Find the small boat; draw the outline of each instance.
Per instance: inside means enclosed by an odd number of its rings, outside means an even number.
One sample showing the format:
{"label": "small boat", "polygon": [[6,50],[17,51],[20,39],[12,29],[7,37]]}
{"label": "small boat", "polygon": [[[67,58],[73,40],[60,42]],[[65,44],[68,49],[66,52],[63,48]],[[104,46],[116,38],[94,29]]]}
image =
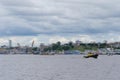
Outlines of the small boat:
{"label": "small boat", "polygon": [[90,53],[89,53],[85,56],[83,57],[86,58],[96,58],[97,59],[98,58],[98,54]]}

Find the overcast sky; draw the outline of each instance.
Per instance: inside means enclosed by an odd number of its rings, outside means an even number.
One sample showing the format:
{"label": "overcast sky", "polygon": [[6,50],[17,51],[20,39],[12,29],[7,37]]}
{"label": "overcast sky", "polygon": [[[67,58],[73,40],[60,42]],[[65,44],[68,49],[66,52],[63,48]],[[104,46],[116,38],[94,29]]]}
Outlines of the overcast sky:
{"label": "overcast sky", "polygon": [[102,42],[103,40],[114,41],[119,41],[120,39],[120,35],[119,37],[120,31],[120,0],[0,0],[0,45],[7,44],[9,39],[13,40],[14,45],[18,43],[26,45],[30,44],[34,39],[36,43],[36,44],[41,43],[47,43],[45,44],[52,43],[57,41],[66,42],[71,41],[80,40],[84,42],[89,41],[95,41]]}

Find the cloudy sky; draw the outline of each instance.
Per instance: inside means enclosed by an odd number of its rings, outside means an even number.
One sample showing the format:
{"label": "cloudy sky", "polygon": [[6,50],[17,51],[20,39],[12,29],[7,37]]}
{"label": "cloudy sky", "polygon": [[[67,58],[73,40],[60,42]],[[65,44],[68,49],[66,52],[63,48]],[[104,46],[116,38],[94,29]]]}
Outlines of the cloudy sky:
{"label": "cloudy sky", "polygon": [[7,45],[8,44],[8,40],[12,39],[14,46],[18,43],[22,44],[27,45],[31,44],[32,40],[34,40],[37,46],[40,43],[44,43],[48,44],[53,42],[60,41],[64,43],[70,41],[80,40],[84,42],[89,41],[95,41],[102,42],[103,40],[114,41],[119,41],[120,39],[120,35],[119,37],[120,31],[120,0],[0,0],[0,45],[6,44]]}

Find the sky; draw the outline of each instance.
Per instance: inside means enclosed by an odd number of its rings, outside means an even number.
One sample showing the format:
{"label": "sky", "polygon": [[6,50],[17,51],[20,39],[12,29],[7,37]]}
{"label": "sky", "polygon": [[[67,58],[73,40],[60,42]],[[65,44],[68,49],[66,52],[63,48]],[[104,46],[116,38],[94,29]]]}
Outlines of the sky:
{"label": "sky", "polygon": [[110,42],[115,41],[119,41],[120,39],[120,35],[119,37],[120,31],[120,0],[70,0],[0,0],[0,46],[2,45],[6,45],[8,44],[8,40],[12,40],[13,41],[13,45],[17,45],[15,44],[19,43],[22,45],[30,45],[33,40],[35,41],[35,45],[39,45],[40,43],[51,44],[49,43],[54,43],[58,41],[61,41],[62,43],[66,43],[66,42],[79,40],[84,42],[88,42],[92,41],[101,42],[105,40],[109,41]]}

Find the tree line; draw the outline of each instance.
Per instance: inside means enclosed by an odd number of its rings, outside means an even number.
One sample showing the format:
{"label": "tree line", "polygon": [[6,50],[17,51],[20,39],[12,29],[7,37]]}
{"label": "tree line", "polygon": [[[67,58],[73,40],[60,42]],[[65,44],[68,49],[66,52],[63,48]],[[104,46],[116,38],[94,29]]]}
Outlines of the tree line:
{"label": "tree line", "polygon": [[64,51],[69,50],[77,50],[81,51],[90,50],[97,50],[99,48],[106,48],[108,45],[105,43],[81,43],[78,45],[72,42],[64,43],[66,44],[61,44],[61,42],[58,42],[54,43],[45,48],[44,47],[44,51],[61,51],[66,50]]}

